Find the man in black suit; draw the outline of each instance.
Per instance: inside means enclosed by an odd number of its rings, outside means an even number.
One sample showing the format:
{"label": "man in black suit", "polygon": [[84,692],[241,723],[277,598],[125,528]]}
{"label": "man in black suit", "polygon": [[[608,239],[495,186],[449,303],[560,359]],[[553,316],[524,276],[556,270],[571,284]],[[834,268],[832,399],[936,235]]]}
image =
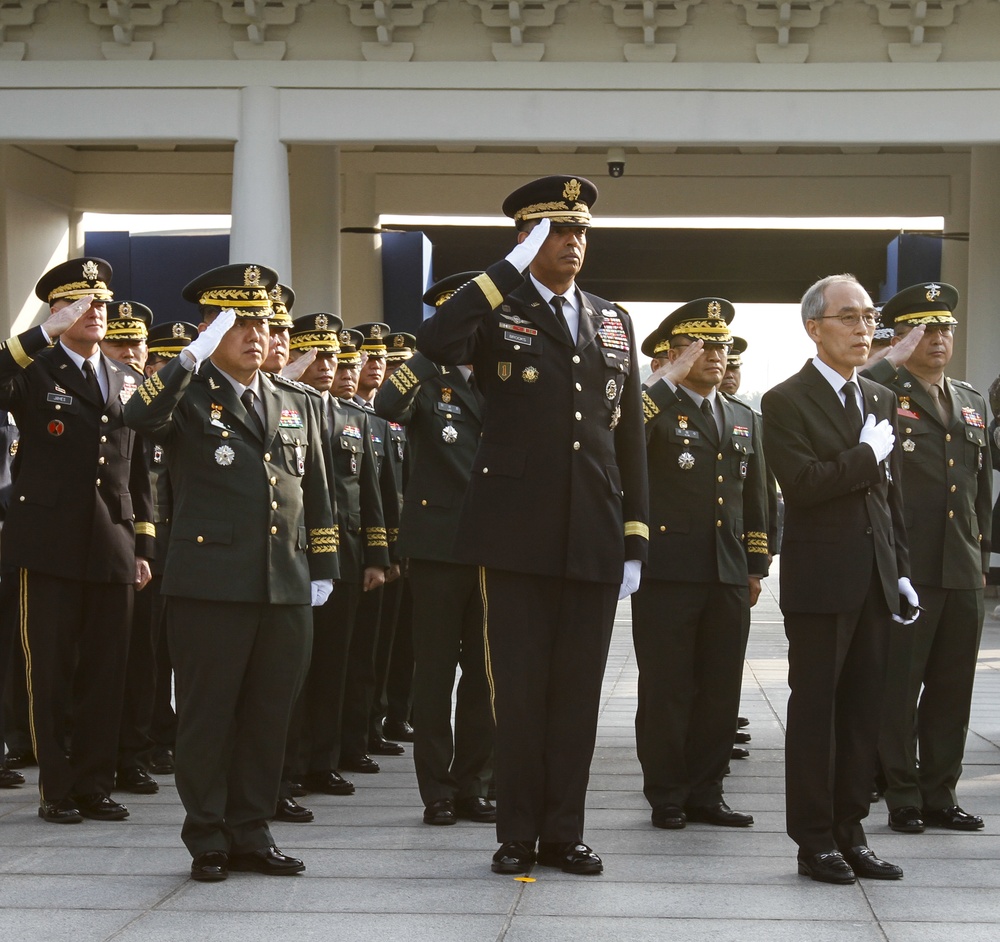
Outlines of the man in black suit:
{"label": "man in black suit", "polygon": [[269,291],[278,280],[274,271],[258,265],[228,265],[205,273],[184,288],[184,298],[200,305],[203,330],[173,361],[145,381],[127,408],[127,421],[165,449],[174,497],[174,513],[162,587],[167,600],[167,628],[175,672],[178,713],[176,782],[186,813],[181,835],[192,856],[191,878],[203,881],[225,880],[230,869],[282,876],[303,871],[304,863],[277,850],[267,822],[276,809],[289,716],[309,665],[312,628],[310,604],[321,605],[333,590],[335,536],[317,413],[301,405],[302,391],[286,381],[259,372],[268,348]]}
{"label": "man in black suit", "polygon": [[[656,828],[681,829],[689,821],[744,828],[753,824],[752,814],[732,810],[723,799],[723,781],[732,753],[750,616],[768,569],[767,512],[764,463],[758,420],[749,406],[716,392],[726,370],[733,305],[723,298],[702,298],[683,305],[666,318],[641,346],[654,368],[643,395],[650,489],[650,547],[641,587],[632,597],[633,636],[639,670],[636,745],[643,772],[643,787]],[[683,369],[679,359],[694,346],[697,355],[688,354]]]}
{"label": "man in black suit", "polygon": [[573,873],[600,873],[603,861],[583,841],[585,799],[596,734],[601,688],[617,600],[636,589],[648,542],[645,446],[636,344],[631,319],[620,307],[578,289],[574,280],[583,263],[596,186],[581,177],[551,176],[524,185],[504,200],[504,212],[516,220],[518,244],[507,257],[455,292],[417,331],[418,348],[432,361],[447,365],[471,364],[486,402],[484,428],[462,514],[455,552],[480,567],[486,611],[487,654],[496,723],[497,850],[491,867],[498,873],[521,873],[537,862]]}
{"label": "man in black suit", "polygon": [[[51,823],[78,823],[82,817],[116,821],[128,817],[128,809],[108,796],[113,786],[134,590],[149,582],[154,532],[142,441],[124,424],[123,411],[143,377],[102,355],[99,345],[106,331],[106,303],[111,300],[111,268],[103,259],[79,258],[63,263],[45,274],[36,285],[36,295],[51,307],[49,319],[0,345],[0,406],[14,414],[20,433],[17,465],[3,536],[3,566],[18,569],[21,631],[27,669],[31,736],[39,764],[40,818]],[[72,717],[72,754],[67,756],[67,713]]]}
{"label": "man in black suit", "polygon": [[765,394],[762,405],[768,456],[784,495],[785,511],[779,596],[788,644],[790,694],[786,732],[786,827],[798,847],[798,872],[820,882],[853,883],[856,878],[899,879],[903,870],[878,858],[868,847],[862,822],[867,815],[874,771],[891,619],[901,619],[901,596],[912,619],[916,615],[917,595],[910,584],[900,485],[900,448],[895,444],[896,400],[888,390],[856,374],[867,360],[876,319],[871,299],[852,275],[837,275],[817,281],[802,298],[802,320],[818,354],[801,371]]}
{"label": "man in black suit", "polygon": [[[460,818],[493,823],[497,813],[486,797],[492,770],[493,733],[483,634],[483,612],[477,568],[455,556],[453,548],[463,496],[468,487],[482,427],[482,407],[468,366],[448,367],[436,365],[418,352],[392,375],[376,397],[375,408],[383,417],[404,423],[410,441],[409,474],[400,527],[399,554],[408,564],[413,595],[414,670],[414,764],[424,809],[423,822],[432,825],[452,825]],[[453,291],[481,272],[456,274],[437,283],[424,296],[425,304],[443,303]],[[455,703],[454,732],[452,726],[452,693],[458,667],[462,670]]]}

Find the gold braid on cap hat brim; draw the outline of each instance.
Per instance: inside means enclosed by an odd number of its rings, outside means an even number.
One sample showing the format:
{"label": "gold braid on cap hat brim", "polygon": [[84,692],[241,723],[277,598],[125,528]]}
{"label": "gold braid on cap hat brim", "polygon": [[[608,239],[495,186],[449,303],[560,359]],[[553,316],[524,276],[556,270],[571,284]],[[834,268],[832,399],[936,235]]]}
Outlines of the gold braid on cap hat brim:
{"label": "gold braid on cap hat brim", "polygon": [[184,344],[164,346],[149,345],[148,350],[149,355],[153,355],[162,357],[168,359],[176,357],[188,344]]}
{"label": "gold braid on cap hat brim", "polygon": [[587,204],[578,202],[570,205],[563,201],[555,201],[546,203],[532,204],[517,211],[514,216],[515,221],[525,221],[535,219],[550,218],[553,223],[589,224],[592,218]]}
{"label": "gold braid on cap hat brim", "polygon": [[899,323],[916,326],[924,324],[957,324],[958,322],[949,311],[942,311],[937,311],[912,312],[895,317],[895,323]]}
{"label": "gold braid on cap hat brim", "polygon": [[286,312],[273,311],[269,319],[268,317],[270,325],[282,328],[286,328],[290,329],[293,325],[292,317]]}
{"label": "gold braid on cap hat brim", "polygon": [[115,319],[108,324],[104,340],[147,340],[148,330],[144,321],[131,319]]}
{"label": "gold braid on cap hat brim", "polygon": [[388,362],[405,361],[413,357],[413,351],[409,349],[402,349],[400,350],[391,350],[387,353],[386,358]]}
{"label": "gold braid on cap hat brim", "polygon": [[[704,320],[702,321],[682,321],[671,329],[671,338],[683,335],[711,343],[722,344],[729,344],[733,341],[727,323],[714,320]],[[670,349],[670,340],[666,339],[657,343],[654,349],[654,356],[664,352]]]}
{"label": "gold braid on cap hat brim", "polygon": [[113,300],[113,293],[106,283],[99,281],[93,283],[85,282],[75,282],[55,287],[48,295],[49,303],[56,300],[65,299],[75,300],[92,294],[95,300],[108,301]]}
{"label": "gold braid on cap hat brim", "polygon": [[336,333],[325,331],[313,331],[294,335],[289,341],[289,350],[300,350],[315,349],[319,352],[340,354],[339,340]]}
{"label": "gold braid on cap hat brim", "polygon": [[230,307],[255,312],[244,316],[270,317],[272,310],[271,300],[265,288],[233,288],[217,287],[203,292],[199,297],[199,304],[218,306],[224,308]]}
{"label": "gold braid on cap hat brim", "polygon": [[361,365],[361,355],[359,350],[353,350],[351,351],[339,351],[337,355],[338,361],[338,365]]}
{"label": "gold braid on cap hat brim", "polygon": [[364,352],[377,357],[385,357],[387,353],[387,346],[382,342],[372,342],[366,341],[362,343],[361,350]]}

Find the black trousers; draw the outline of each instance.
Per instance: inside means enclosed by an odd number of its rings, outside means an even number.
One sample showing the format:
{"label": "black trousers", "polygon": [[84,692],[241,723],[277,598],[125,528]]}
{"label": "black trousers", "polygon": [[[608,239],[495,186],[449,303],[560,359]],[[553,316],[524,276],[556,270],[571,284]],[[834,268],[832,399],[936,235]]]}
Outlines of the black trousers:
{"label": "black trousers", "polygon": [[274,845],[267,821],[276,807],[289,716],[308,669],[312,629],[309,606],[225,602],[169,597],[167,607],[167,624],[174,663],[178,722],[175,762],[175,782],[186,813],[181,836],[192,856],[212,850],[244,852]]}
{"label": "black trousers", "polygon": [[[76,581],[22,569],[18,571],[20,638],[25,657],[32,744],[39,766],[39,786],[42,800],[51,801],[92,793],[109,794],[114,785],[119,730],[133,601],[133,585]],[[68,712],[72,723],[70,757],[66,753],[66,717]]]}
{"label": "black trousers", "polygon": [[412,694],[414,667],[413,635],[412,626],[412,592],[408,575],[402,581],[400,603],[398,611],[385,693],[386,705],[385,716],[388,721],[399,723],[410,721],[412,705]]}
{"label": "black trousers", "polygon": [[617,602],[618,586],[481,568],[487,643],[487,673],[492,685],[496,733],[495,779],[497,795],[497,836],[499,841],[573,842],[582,840],[587,786],[596,737],[602,684]]}
{"label": "black trousers", "polygon": [[723,781],[731,756],[750,619],[748,587],[715,583],[681,583],[643,578],[639,589],[632,597],[633,637],[638,667],[638,707],[635,720],[637,753],[643,769],[643,791],[652,808],[664,805],[700,807],[716,805],[723,799]]}
{"label": "black trousers", "polygon": [[154,598],[151,583],[135,594],[126,668],[122,713],[119,732],[118,768],[142,766],[141,756],[152,744],[150,733],[156,688],[156,668],[153,629]]}
{"label": "black trousers", "polygon": [[833,614],[783,612],[788,643],[789,685],[786,732],[786,829],[803,854],[808,855],[867,844],[862,822],[869,812],[871,790],[877,763],[877,748],[891,619],[876,570],[862,607],[857,611]]}
{"label": "black trousers", "polygon": [[346,757],[358,757],[367,753],[369,744],[370,716],[376,688],[376,652],[383,609],[384,586],[365,592],[361,591],[347,653],[347,669],[343,705],[341,754]]}
{"label": "black trousers", "polygon": [[[492,772],[493,724],[485,657],[482,602],[478,567],[434,561],[410,560],[410,582],[413,594],[414,672],[414,763],[421,798],[425,805],[440,799],[486,797]],[[458,667],[461,671],[454,711],[454,733],[452,725],[452,693]]]}
{"label": "black trousers", "polygon": [[402,590],[407,579],[404,569],[399,578],[383,586],[382,591],[381,613],[375,650],[374,684],[369,715],[369,740],[383,736],[383,719],[387,716],[388,702],[388,681],[391,663],[396,644],[396,635],[397,621],[401,606]]}

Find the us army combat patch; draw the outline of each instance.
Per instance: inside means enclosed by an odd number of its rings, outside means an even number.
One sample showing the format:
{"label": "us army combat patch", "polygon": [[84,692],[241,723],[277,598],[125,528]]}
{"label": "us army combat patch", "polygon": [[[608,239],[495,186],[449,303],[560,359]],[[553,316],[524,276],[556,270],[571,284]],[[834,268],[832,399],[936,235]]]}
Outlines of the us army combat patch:
{"label": "us army combat patch", "polygon": [[503,382],[509,379],[512,373],[512,365],[510,362],[502,361],[497,363],[497,372],[499,377]]}

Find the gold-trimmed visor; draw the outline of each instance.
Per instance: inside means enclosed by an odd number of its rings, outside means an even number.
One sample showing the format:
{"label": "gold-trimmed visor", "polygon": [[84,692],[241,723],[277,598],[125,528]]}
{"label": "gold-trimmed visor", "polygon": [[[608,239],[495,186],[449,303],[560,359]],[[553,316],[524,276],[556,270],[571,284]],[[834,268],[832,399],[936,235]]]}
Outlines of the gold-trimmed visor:
{"label": "gold-trimmed visor", "polygon": [[587,204],[580,202],[570,204],[564,201],[553,201],[544,203],[532,204],[517,211],[514,216],[515,221],[526,221],[535,219],[550,218],[552,225],[590,226],[592,218]]}
{"label": "gold-trimmed visor", "polygon": [[110,288],[102,281],[90,282],[84,281],[82,282],[74,282],[58,286],[49,292],[48,299],[49,303],[59,299],[75,300],[92,294],[95,300],[104,301],[113,301],[113,294]]}
{"label": "gold-trimmed visor", "polygon": [[929,324],[941,324],[954,325],[959,323],[949,311],[945,310],[938,310],[934,311],[912,312],[905,314],[895,316],[895,324],[905,324],[915,326]]}

